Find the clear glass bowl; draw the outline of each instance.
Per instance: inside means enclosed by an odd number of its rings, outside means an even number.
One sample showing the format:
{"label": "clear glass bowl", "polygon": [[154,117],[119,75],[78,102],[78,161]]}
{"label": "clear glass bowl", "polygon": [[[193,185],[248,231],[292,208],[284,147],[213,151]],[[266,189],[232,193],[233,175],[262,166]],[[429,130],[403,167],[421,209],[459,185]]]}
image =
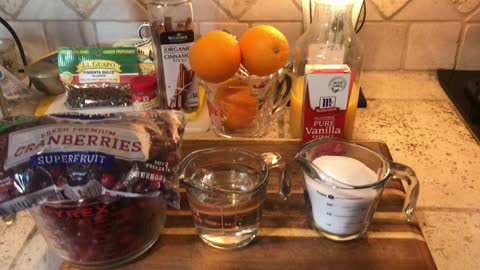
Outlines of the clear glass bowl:
{"label": "clear glass bowl", "polygon": [[138,257],[151,247],[157,240],[166,221],[167,205],[163,199],[155,198],[105,198],[87,200],[55,201],[47,202],[38,207],[34,208],[30,211],[36,222],[38,229],[45,239],[49,247],[59,256],[65,260],[77,265],[91,267],[100,267],[104,266],[113,267],[126,263]]}

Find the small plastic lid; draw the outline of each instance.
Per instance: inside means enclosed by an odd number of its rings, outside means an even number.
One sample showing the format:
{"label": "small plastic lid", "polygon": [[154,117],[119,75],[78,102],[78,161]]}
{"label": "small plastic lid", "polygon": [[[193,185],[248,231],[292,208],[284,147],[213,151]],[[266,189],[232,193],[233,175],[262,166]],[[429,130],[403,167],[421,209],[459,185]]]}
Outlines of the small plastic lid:
{"label": "small plastic lid", "polygon": [[157,85],[157,81],[155,77],[151,76],[144,76],[140,75],[135,77],[131,79],[130,84],[131,90],[135,92],[146,92],[154,90],[156,90]]}

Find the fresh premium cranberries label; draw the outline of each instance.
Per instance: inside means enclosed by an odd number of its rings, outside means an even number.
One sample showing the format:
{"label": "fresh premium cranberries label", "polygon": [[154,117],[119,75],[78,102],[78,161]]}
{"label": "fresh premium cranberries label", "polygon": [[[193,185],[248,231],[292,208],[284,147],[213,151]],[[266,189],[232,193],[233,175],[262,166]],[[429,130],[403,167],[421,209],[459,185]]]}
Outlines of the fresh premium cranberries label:
{"label": "fresh premium cranberries label", "polygon": [[305,71],[305,87],[303,122],[303,138],[304,142],[323,137],[343,137],[346,114],[347,109],[354,78],[354,74],[350,68],[346,65],[307,65]]}
{"label": "fresh premium cranberries label", "polygon": [[[89,150],[103,153],[108,155],[112,155],[125,160],[137,160],[142,161],[148,159],[148,155],[151,145],[150,136],[147,132],[143,131],[119,126],[117,127],[110,125],[84,125],[66,124],[64,125],[47,125],[23,130],[16,132],[12,132],[9,136],[9,141],[14,143],[8,144],[8,155],[4,165],[4,169],[8,169],[19,164],[27,161],[34,155],[38,153],[60,152],[67,147],[73,152],[78,151],[84,152]],[[83,160],[95,158],[95,162],[108,162],[105,156],[71,155],[66,155],[64,152],[64,156],[41,156],[36,162],[52,162],[81,163]]]}
{"label": "fresh premium cranberries label", "polygon": [[114,159],[113,155],[107,155],[102,153],[96,152],[65,152],[63,153],[53,153],[39,154],[34,156],[30,159],[31,167],[35,168],[47,166],[62,165],[86,165],[93,164],[100,165],[104,167],[112,167]]}
{"label": "fresh premium cranberries label", "polygon": [[152,110],[138,113],[119,113],[115,115],[67,115],[43,116],[36,118],[26,118],[5,119],[0,130],[0,216],[11,214],[31,207],[40,205],[47,201],[78,199],[93,200],[101,199],[111,200],[109,197],[162,198],[172,206],[179,208],[178,171],[180,141],[184,131],[185,117],[183,113],[173,111]]}

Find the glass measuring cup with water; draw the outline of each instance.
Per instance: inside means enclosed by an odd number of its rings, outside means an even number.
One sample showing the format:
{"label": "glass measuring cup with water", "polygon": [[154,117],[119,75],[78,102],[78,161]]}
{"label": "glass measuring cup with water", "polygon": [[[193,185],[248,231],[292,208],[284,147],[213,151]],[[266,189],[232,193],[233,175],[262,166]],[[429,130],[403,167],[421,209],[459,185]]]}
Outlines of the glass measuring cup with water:
{"label": "glass measuring cup with water", "polygon": [[333,138],[326,138],[312,141],[303,146],[296,156],[297,161],[304,171],[305,185],[311,207],[313,226],[317,231],[328,238],[340,241],[351,240],[359,237],[366,233],[385,186],[389,180],[397,178],[404,180],[408,183],[403,211],[408,221],[412,219],[419,191],[419,183],[413,170],[406,166],[389,160],[375,150],[360,144],[345,140]]}
{"label": "glass measuring cup with water", "polygon": [[244,246],[251,242],[256,236],[260,222],[262,204],[265,199],[268,180],[271,169],[276,168],[280,169],[280,193],[285,199],[289,192],[290,186],[285,177],[286,164],[278,153],[269,153],[257,154],[241,148],[211,148],[193,152],[184,158],[180,166],[180,180],[187,188],[187,197],[192,213],[197,232],[202,240],[209,245],[221,249],[232,249]]}

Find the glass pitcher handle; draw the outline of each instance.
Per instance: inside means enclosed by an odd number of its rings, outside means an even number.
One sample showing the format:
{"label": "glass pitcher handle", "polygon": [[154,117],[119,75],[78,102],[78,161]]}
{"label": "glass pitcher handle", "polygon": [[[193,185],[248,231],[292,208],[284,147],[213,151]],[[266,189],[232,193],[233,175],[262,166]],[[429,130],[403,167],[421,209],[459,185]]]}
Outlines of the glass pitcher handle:
{"label": "glass pitcher handle", "polygon": [[398,163],[391,163],[391,168],[394,173],[393,179],[399,179],[404,180],[408,182],[408,186],[406,191],[406,195],[403,208],[403,212],[406,216],[408,221],[412,220],[414,216],[414,212],[419,194],[420,184],[418,180],[414,171],[409,167],[405,165]]}
{"label": "glass pitcher handle", "polygon": [[150,33],[150,24],[146,23],[142,23],[137,30],[138,36],[142,41],[137,45],[135,46],[141,46],[141,45],[149,43],[152,39],[152,37],[150,36],[144,36],[144,31],[148,31],[146,32]]}
{"label": "glass pitcher handle", "polygon": [[287,66],[280,71],[279,72],[277,80],[279,81],[278,86],[277,84],[277,89],[275,89],[275,94],[276,98],[274,104],[272,112],[272,114],[274,114],[281,110],[284,106],[285,107],[290,99],[290,94],[292,87],[293,82],[290,68]]}
{"label": "glass pitcher handle", "polygon": [[269,166],[269,170],[275,168],[279,169],[280,173],[279,186],[279,192],[282,197],[286,200],[291,190],[291,180],[287,179],[286,174],[287,168],[287,164],[286,162],[279,153],[272,152],[262,153],[261,155],[265,163]]}

